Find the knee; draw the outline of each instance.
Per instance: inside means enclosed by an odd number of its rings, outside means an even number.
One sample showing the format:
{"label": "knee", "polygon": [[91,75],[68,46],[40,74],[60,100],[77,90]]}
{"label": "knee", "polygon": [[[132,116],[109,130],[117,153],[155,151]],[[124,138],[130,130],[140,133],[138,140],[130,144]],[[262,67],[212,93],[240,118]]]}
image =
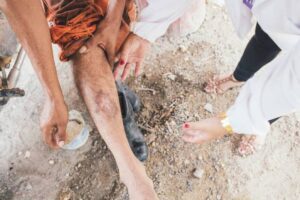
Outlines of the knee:
{"label": "knee", "polygon": [[96,92],[96,93],[94,97],[94,101],[96,105],[95,109],[96,108],[95,112],[100,113],[101,113],[106,116],[110,118],[111,118],[115,117],[118,112],[118,108],[117,104],[113,98],[112,98],[110,93],[104,92],[100,90],[101,91]]}

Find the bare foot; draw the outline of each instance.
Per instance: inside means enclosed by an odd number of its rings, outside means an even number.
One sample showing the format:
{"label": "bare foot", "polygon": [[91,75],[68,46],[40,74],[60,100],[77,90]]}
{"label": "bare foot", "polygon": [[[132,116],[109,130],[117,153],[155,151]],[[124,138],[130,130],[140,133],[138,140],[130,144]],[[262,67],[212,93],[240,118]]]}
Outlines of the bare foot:
{"label": "bare foot", "polygon": [[233,74],[225,74],[221,75],[215,75],[212,79],[205,83],[203,90],[207,93],[214,93],[221,94],[232,88],[241,86],[244,82],[237,81],[234,77]]}
{"label": "bare foot", "polygon": [[197,122],[190,122],[183,124],[183,125],[182,129],[184,134],[182,138],[184,141],[188,142],[201,144],[208,141],[219,138],[227,134],[226,130],[223,127],[219,118],[218,117],[214,117]]}
{"label": "bare foot", "polygon": [[136,166],[134,171],[130,171],[124,172],[126,171],[120,171],[120,174],[121,180],[127,187],[130,199],[131,200],[158,200],[158,198],[155,192],[152,180],[148,177],[146,173],[145,168],[139,161]]}
{"label": "bare foot", "polygon": [[237,148],[237,150],[238,154],[242,156],[246,156],[250,155],[254,153],[258,150],[261,149],[265,142],[265,137],[263,136],[247,135],[243,135],[245,136],[242,136]]}

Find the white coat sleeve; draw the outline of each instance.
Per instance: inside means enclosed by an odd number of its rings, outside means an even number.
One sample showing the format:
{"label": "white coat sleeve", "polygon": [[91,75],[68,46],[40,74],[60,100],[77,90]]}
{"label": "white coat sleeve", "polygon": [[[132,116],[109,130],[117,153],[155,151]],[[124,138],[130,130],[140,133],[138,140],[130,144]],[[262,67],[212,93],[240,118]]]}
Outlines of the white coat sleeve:
{"label": "white coat sleeve", "polygon": [[171,24],[182,16],[189,7],[190,0],[180,0],[176,1],[172,0],[148,0],[148,5],[140,11],[137,22],[133,26],[133,32],[139,36],[153,43],[156,39],[165,34],[168,28]]}
{"label": "white coat sleeve", "polygon": [[242,134],[253,134],[262,136],[266,135],[270,128],[269,120],[297,111],[300,111],[300,41],[294,48],[294,49],[288,52],[283,52],[273,61],[263,68],[261,72],[249,80],[243,87],[233,106],[227,111],[227,115],[234,132]]}

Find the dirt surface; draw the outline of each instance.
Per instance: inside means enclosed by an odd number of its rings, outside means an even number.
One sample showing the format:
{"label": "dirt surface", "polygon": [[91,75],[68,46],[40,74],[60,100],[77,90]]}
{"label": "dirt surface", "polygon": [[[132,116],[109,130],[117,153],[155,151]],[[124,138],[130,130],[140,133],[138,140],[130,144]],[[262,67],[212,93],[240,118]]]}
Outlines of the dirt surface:
{"label": "dirt surface", "polygon": [[[229,137],[203,145],[192,145],[184,143],[181,139],[181,126],[183,122],[198,120],[212,116],[227,109],[233,102],[238,93],[238,88],[223,95],[207,95],[201,91],[202,85],[214,72],[229,72],[233,70],[242,52],[247,40],[242,41],[237,38],[225,10],[212,4],[208,4],[206,20],[201,28],[195,33],[183,38],[163,38],[154,46],[145,63],[143,76],[135,80],[131,79],[127,82],[141,97],[144,106],[137,116],[139,124],[143,130],[150,148],[150,158],[145,164],[149,175],[153,179],[156,190],[161,200],[297,200],[300,196],[300,155],[299,116],[293,115],[281,119],[274,124],[263,149],[251,156],[244,158],[237,155],[234,151],[237,139]],[[126,188],[120,183],[116,166],[111,154],[96,130],[92,131],[88,144],[76,151],[52,151],[43,144],[38,125],[39,115],[43,101],[42,90],[31,68],[30,63],[26,60],[19,84],[27,93],[23,99],[14,99],[0,111],[0,200],[55,200],[90,200],[128,200]],[[58,63],[58,69],[63,89],[69,109],[81,110],[92,128],[94,127],[74,85],[70,65]],[[198,178],[193,177],[193,172],[196,168],[204,173]],[[203,107],[208,103],[212,105],[213,113],[207,112]]]}

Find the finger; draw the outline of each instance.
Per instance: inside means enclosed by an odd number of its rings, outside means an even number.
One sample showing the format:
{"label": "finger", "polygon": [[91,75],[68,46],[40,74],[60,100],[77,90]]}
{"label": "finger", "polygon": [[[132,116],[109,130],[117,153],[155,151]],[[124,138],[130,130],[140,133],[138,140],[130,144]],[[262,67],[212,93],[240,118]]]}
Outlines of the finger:
{"label": "finger", "polygon": [[135,77],[138,77],[140,74],[140,72],[142,64],[141,62],[137,62],[136,64],[135,71]]}
{"label": "finger", "polygon": [[121,77],[122,81],[124,81],[127,77],[130,72],[130,69],[132,64],[128,63],[128,65],[127,63],[124,69]]}
{"label": "finger", "polygon": [[116,66],[113,72],[114,79],[117,79],[118,74],[119,70],[119,66]]}
{"label": "finger", "polygon": [[53,139],[53,131],[54,133],[53,128],[55,127],[51,126],[46,126],[48,127],[43,128],[42,133],[43,131],[43,137],[45,142],[48,146],[52,148],[56,148],[57,147],[56,143]]}
{"label": "finger", "polygon": [[119,66],[123,66],[123,67],[127,64],[129,55],[130,53],[130,49],[125,45],[122,49],[119,55]]}
{"label": "finger", "polygon": [[61,147],[64,146],[66,139],[66,128],[64,126],[60,126],[57,133],[56,132],[55,139],[57,146]]}

